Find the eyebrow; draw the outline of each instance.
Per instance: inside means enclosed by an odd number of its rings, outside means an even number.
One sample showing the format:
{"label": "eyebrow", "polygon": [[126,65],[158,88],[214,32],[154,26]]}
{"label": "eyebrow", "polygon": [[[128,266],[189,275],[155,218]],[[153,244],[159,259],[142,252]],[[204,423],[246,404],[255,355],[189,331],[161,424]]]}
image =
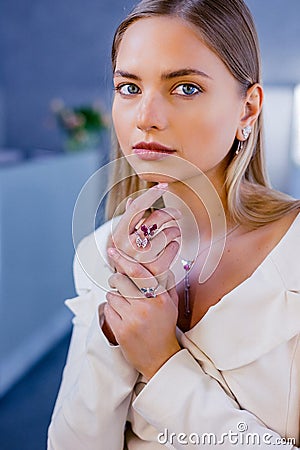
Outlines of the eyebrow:
{"label": "eyebrow", "polygon": [[[209,75],[202,71],[196,69],[188,68],[184,68],[186,69],[182,69],[170,72],[166,72],[162,74],[161,79],[164,80],[168,80],[185,76],[193,75],[197,75],[205,78],[212,79]],[[116,70],[114,73],[114,77],[122,77],[131,79],[139,81],[142,80],[137,75],[124,71],[120,70]]]}

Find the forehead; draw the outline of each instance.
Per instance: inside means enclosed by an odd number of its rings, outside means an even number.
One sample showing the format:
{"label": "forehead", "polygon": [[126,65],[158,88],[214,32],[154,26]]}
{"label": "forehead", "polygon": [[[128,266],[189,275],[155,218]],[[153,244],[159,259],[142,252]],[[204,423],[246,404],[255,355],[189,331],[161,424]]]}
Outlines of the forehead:
{"label": "forehead", "polygon": [[210,49],[204,42],[200,32],[192,25],[178,18],[167,16],[154,17],[139,19],[131,25],[125,32],[119,47],[116,64],[117,68],[129,70],[138,67],[142,64],[147,66],[149,70],[160,65],[161,70],[178,69],[178,67],[202,66],[198,69],[214,70],[222,68],[227,71],[227,68],[217,54]]}

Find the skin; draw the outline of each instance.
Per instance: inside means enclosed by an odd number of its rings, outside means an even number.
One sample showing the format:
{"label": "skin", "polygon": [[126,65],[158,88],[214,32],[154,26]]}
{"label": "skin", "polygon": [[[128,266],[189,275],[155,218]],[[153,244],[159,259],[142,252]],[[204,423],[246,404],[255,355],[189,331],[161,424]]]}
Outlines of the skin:
{"label": "skin", "polygon": [[[113,119],[119,142],[125,156],[132,154],[132,145],[144,139],[159,139],[160,143],[177,150],[179,156],[193,163],[205,172],[212,171],[218,173],[218,166],[227,154],[232,144],[238,125],[242,101],[240,97],[237,83],[217,56],[205,46],[194,31],[178,20],[162,17],[155,19],[139,20],[128,29],[119,49],[114,80],[116,88],[121,88],[115,97],[113,107]],[[205,75],[189,75],[163,80],[161,75],[178,71],[186,68],[194,68],[207,74]],[[138,77],[138,80],[118,75],[119,71],[126,72]],[[182,86],[185,81],[190,87]],[[134,95],[130,91],[139,92]],[[184,94],[190,91],[194,94]]]}
{"label": "skin", "polygon": [[[151,241],[151,245],[148,245],[146,249],[137,249],[135,242],[136,235],[132,232],[146,211],[167,189],[167,185],[158,184],[133,201],[129,199],[127,203],[126,210],[114,232],[112,239],[109,244],[114,247],[108,248],[108,254],[111,264],[118,272],[108,279],[111,287],[118,290],[123,296],[123,300],[112,292],[107,294],[107,303],[105,311],[105,321],[102,329],[111,343],[116,344],[123,342],[122,348],[126,354],[124,342],[131,341],[136,332],[136,327],[141,326],[140,331],[145,330],[145,323],[149,326],[153,323],[147,313],[150,301],[144,302],[144,309],[141,309],[140,304],[133,300],[141,299],[141,293],[136,287],[147,287],[160,286],[160,292],[164,293],[164,298],[169,300],[170,313],[174,311],[174,305],[176,305],[176,313],[172,322],[173,328],[173,338],[178,315],[178,297],[176,292],[174,275],[170,270],[166,270],[171,264],[179,248],[179,244],[174,239],[180,235],[180,227],[172,225],[173,219],[181,216],[180,212],[171,208],[164,208],[151,214],[149,218],[144,221],[144,225],[150,225],[154,220],[158,227],[167,226],[164,230],[159,232]],[[177,340],[173,339],[172,348],[179,350]],[[140,340],[136,349],[140,353],[142,348]],[[145,261],[142,266],[134,261]],[[148,361],[147,372],[149,377],[150,365]],[[141,314],[137,314],[136,305]],[[127,233],[129,240],[124,239]],[[162,338],[162,333],[156,336]],[[169,313],[168,320],[172,317]],[[150,359],[155,362],[155,357]],[[127,308],[129,303],[131,309]],[[123,328],[123,338],[121,333]],[[130,279],[134,280],[133,284]]]}
{"label": "skin", "polygon": [[[251,87],[248,92],[246,98],[242,98],[239,85],[218,56],[204,44],[197,30],[192,26],[178,19],[169,17],[159,17],[139,20],[130,26],[122,39],[117,58],[114,80],[116,91],[112,111],[114,124],[119,143],[125,156],[133,155],[132,146],[141,141],[155,141],[176,150],[175,155],[181,159],[174,171],[183,178],[188,178],[183,172],[182,160],[190,162],[203,171],[209,178],[217,190],[226,208],[226,199],[222,188],[224,181],[224,170],[227,164],[227,156],[235,137],[243,141],[242,129],[248,125],[253,126],[260,112],[262,100],[262,88],[257,84]],[[189,206],[199,222],[204,215],[202,207],[199,212],[199,202],[195,199],[190,201],[191,191],[183,188],[182,183],[172,183],[171,190]],[[153,172],[152,176],[143,176],[150,181],[171,181],[168,177],[156,176],[157,163],[138,161],[134,167],[137,172],[149,171]],[[204,76],[192,74],[165,79],[164,76],[185,69],[194,69],[204,73]],[[167,174],[171,158],[159,162],[159,170]],[[208,229],[208,224],[201,223],[201,230]]]}
{"label": "skin", "polygon": [[[114,274],[110,280],[111,287],[117,287],[121,295],[107,293],[108,304],[105,310],[105,315],[120,346],[126,359],[141,373],[148,379],[152,377],[165,361],[178,351],[180,347],[175,335],[178,312],[178,296],[174,287],[167,291],[159,288],[158,293],[163,292],[155,298],[150,299],[142,298],[137,299],[141,292],[132,284],[131,279],[147,278],[149,286],[157,286],[157,281],[154,276],[141,265],[129,261],[125,258],[115,249],[110,249],[109,254],[126,274]],[[144,281],[141,285],[146,286]]]}
{"label": "skin", "polygon": [[[139,20],[131,25],[125,33],[119,48],[114,79],[116,91],[113,106],[113,119],[116,133],[124,155],[128,157],[133,154],[133,146],[140,141],[156,142],[176,150],[176,163],[171,162],[169,157],[160,161],[143,161],[135,159],[135,168],[142,178],[159,182],[170,181],[169,187],[163,189],[167,210],[153,213],[157,215],[146,219],[148,224],[160,222],[167,225],[166,239],[155,246],[155,254],[150,263],[140,264],[141,254],[134,245],[135,237],[132,229],[147,207],[157,199],[158,193],[152,189],[128,204],[126,212],[121,220],[113,237],[117,248],[108,249],[108,253],[118,272],[110,278],[110,285],[119,292],[112,291],[107,294],[104,331],[111,341],[120,345],[126,359],[147,378],[151,378],[170,357],[180,350],[176,335],[176,325],[178,318],[178,296],[174,287],[174,275],[169,271],[161,282],[160,277],[178,252],[178,243],[171,241],[179,234],[171,219],[167,208],[181,212],[181,231],[189,228],[189,221],[186,217],[186,205],[190,208],[203,235],[209,237],[210,224],[204,207],[186,186],[168,176],[162,176],[161,172],[169,173],[169,164],[173,165],[183,179],[189,179],[190,173],[184,164],[176,165],[178,161],[191,163],[205,173],[219,194],[226,214],[226,201],[223,188],[225,167],[228,161],[228,153],[236,137],[243,141],[242,129],[248,125],[253,126],[260,112],[262,101],[262,88],[256,84],[248,90],[246,97],[242,97],[237,82],[217,55],[204,44],[198,32],[190,25],[176,18],[158,17]],[[148,279],[148,286],[160,286],[156,299],[141,299],[138,286],[145,286],[144,279]],[[129,234],[129,241],[123,238]],[[130,260],[124,254],[132,256]],[[145,175],[144,171],[153,173]],[[185,73],[177,74],[184,69]],[[181,201],[177,201],[174,193]]]}

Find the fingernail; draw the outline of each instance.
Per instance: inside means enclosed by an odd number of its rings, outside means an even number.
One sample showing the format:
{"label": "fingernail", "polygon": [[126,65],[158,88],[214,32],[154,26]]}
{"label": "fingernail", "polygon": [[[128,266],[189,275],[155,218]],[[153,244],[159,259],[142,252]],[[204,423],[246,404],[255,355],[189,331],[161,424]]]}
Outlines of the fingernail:
{"label": "fingernail", "polygon": [[157,188],[155,189],[167,189],[168,187],[168,183],[159,183],[153,187]]}
{"label": "fingernail", "polygon": [[132,202],[133,200],[130,196],[127,200],[125,209],[127,210],[127,209]]}
{"label": "fingernail", "polygon": [[111,256],[113,258],[117,258],[118,254],[118,252],[113,248],[108,248],[107,253],[108,251],[109,256]]}

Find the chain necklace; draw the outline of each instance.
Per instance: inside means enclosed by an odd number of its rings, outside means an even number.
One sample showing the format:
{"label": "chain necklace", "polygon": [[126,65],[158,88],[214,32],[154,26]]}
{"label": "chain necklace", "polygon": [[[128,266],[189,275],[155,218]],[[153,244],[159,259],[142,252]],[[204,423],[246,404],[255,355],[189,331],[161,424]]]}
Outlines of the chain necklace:
{"label": "chain necklace", "polygon": [[[184,314],[187,319],[189,317],[191,312],[190,307],[190,285],[189,274],[193,265],[196,259],[192,260],[188,260],[183,258],[181,258],[181,262],[184,270],[185,271],[184,280]],[[198,255],[199,256],[208,248],[212,246],[218,242],[222,239],[226,238],[236,230],[240,225],[241,224],[238,224],[235,226],[224,235],[219,238],[213,242],[210,246],[208,246],[201,251]]]}

